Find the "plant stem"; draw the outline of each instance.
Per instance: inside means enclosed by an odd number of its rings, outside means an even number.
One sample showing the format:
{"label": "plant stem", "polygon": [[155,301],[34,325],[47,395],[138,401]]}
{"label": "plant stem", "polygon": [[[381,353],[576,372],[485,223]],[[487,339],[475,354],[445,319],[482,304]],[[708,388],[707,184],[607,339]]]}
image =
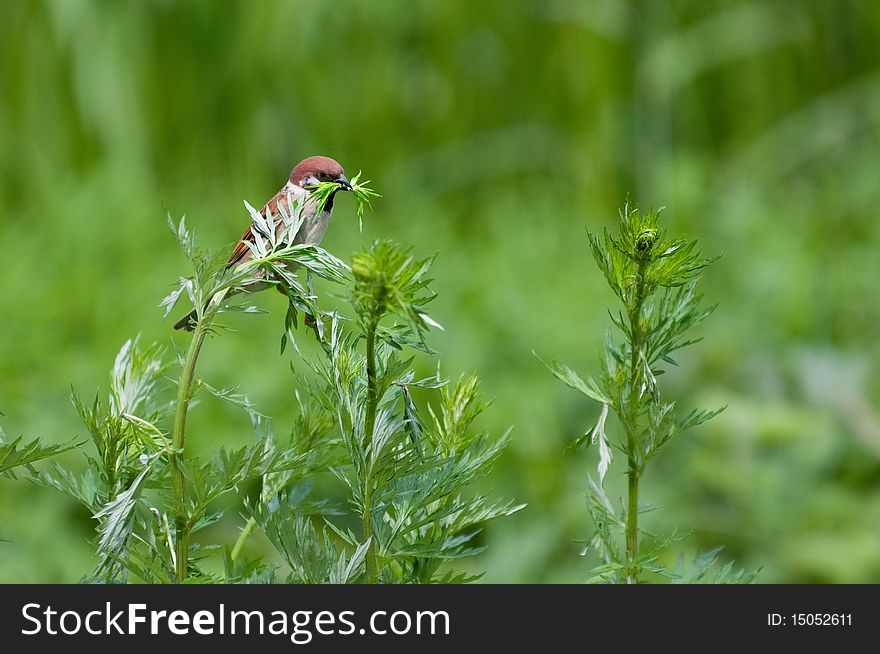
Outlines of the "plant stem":
{"label": "plant stem", "polygon": [[255,519],[250,517],[241,532],[233,547],[231,554],[231,558],[234,562],[240,553],[244,543],[253,531],[256,525]]}
{"label": "plant stem", "polygon": [[368,577],[368,583],[375,584],[378,580],[375,539],[372,526],[373,521],[372,510],[372,480],[371,476],[372,458],[370,454],[375,428],[375,422],[379,398],[376,380],[376,361],[375,350],[376,332],[378,328],[378,321],[373,321],[368,327],[366,335],[367,399],[365,417],[365,450],[367,454],[364,464],[365,473],[363,483],[363,505],[362,522],[363,538],[370,541],[365,559]]}
{"label": "plant stem", "polygon": [[639,449],[640,445],[638,435],[638,411],[637,406],[641,393],[640,385],[641,377],[639,370],[639,362],[644,344],[644,336],[641,323],[641,313],[645,298],[644,276],[647,268],[647,261],[643,259],[638,262],[635,296],[628,316],[630,325],[631,341],[630,379],[631,383],[629,402],[626,411],[625,429],[627,436],[628,476],[628,506],[626,520],[627,583],[638,583],[638,572],[636,564],[639,546],[638,533],[638,505],[639,479],[642,472]]}
{"label": "plant stem", "polygon": [[626,529],[626,542],[628,566],[627,583],[638,583],[638,575],[635,569],[635,561],[638,555],[638,504],[639,482],[638,470],[633,468],[633,462],[631,458],[630,463],[630,467],[627,473],[628,479],[628,505]]}
{"label": "plant stem", "polygon": [[172,441],[171,470],[172,483],[177,501],[177,509],[175,517],[176,582],[181,583],[185,581],[188,569],[189,535],[189,527],[186,515],[186,484],[183,469],[186,418],[191,398],[195,366],[206,335],[205,329],[200,322],[196,327],[186,355],[178,386],[178,392]]}
{"label": "plant stem", "polygon": [[372,442],[375,426],[375,421],[378,403],[376,377],[376,365],[375,348],[376,332],[379,325],[374,322],[368,328],[366,335],[366,357],[368,389],[365,424],[365,437],[368,444]]}

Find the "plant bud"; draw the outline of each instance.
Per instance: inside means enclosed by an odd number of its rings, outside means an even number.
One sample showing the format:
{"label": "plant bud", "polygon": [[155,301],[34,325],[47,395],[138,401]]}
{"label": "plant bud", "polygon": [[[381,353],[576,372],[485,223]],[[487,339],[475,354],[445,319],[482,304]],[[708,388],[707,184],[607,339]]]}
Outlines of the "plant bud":
{"label": "plant bud", "polygon": [[640,231],[637,236],[635,241],[636,249],[636,254],[641,257],[648,255],[657,239],[657,230],[652,228],[647,228]]}

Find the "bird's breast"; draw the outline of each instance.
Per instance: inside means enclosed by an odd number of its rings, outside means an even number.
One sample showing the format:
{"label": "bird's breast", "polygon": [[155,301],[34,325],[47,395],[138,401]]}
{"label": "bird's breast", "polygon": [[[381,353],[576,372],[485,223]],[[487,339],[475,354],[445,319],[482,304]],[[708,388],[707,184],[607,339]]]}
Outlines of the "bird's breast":
{"label": "bird's breast", "polygon": [[325,210],[319,214],[310,219],[305,220],[296,239],[297,243],[320,244],[329,224],[331,216],[331,211]]}

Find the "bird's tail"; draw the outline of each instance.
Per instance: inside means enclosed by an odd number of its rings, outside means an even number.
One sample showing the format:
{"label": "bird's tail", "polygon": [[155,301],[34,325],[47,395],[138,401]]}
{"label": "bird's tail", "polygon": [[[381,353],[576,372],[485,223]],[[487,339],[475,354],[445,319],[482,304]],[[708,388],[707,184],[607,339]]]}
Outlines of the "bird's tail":
{"label": "bird's tail", "polygon": [[[174,324],[174,330],[194,331],[197,323],[197,318],[198,314],[195,308]],[[231,294],[229,289],[224,289],[224,290],[217,292],[209,302],[208,307],[212,304],[218,304],[224,300],[229,295],[233,295],[237,292],[234,289]]]}
{"label": "bird's tail", "polygon": [[194,309],[174,324],[174,330],[194,331],[197,315],[197,311]]}

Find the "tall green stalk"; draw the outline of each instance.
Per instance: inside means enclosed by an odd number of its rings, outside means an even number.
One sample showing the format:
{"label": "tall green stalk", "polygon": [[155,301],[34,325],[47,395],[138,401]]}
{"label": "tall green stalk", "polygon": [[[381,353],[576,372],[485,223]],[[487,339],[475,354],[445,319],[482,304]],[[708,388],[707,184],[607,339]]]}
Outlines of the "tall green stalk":
{"label": "tall green stalk", "polygon": [[375,539],[373,531],[372,500],[372,464],[369,452],[374,436],[376,415],[379,401],[376,373],[376,357],[375,346],[378,321],[373,321],[368,327],[366,334],[367,397],[365,417],[365,450],[368,454],[364,466],[362,527],[364,540],[369,539],[369,544],[365,559],[369,583],[373,584],[378,582],[378,568],[376,558],[376,552]]}
{"label": "tall green stalk", "polygon": [[635,282],[634,300],[628,314],[628,318],[631,337],[630,368],[630,391],[624,426],[627,438],[628,476],[628,498],[626,520],[626,559],[628,568],[627,583],[638,583],[638,573],[637,564],[639,544],[638,533],[638,512],[639,482],[642,472],[642,467],[639,455],[640,447],[638,431],[638,407],[641,379],[639,360],[643,356],[644,336],[641,321],[642,308],[645,298],[645,276],[647,261],[643,258],[638,264]]}
{"label": "tall green stalk", "polygon": [[172,437],[171,474],[173,487],[177,502],[177,512],[175,516],[175,530],[176,534],[175,545],[175,576],[177,583],[183,583],[187,577],[190,529],[185,509],[187,501],[186,482],[183,467],[186,419],[191,398],[195,367],[207,332],[200,322],[196,327],[187,352],[179,381],[174,426]]}
{"label": "tall green stalk", "polygon": [[[362,539],[367,545],[364,557],[368,583],[378,583],[380,575],[377,542],[382,535],[382,555],[391,543],[381,521],[375,518],[375,494],[383,495],[389,484],[389,470],[402,468],[409,460],[404,450],[389,438],[388,425],[383,423],[381,438],[376,437],[377,412],[389,387],[389,375],[398,376],[402,371],[394,372],[393,358],[386,349],[377,348],[380,322],[386,317],[395,314],[406,323],[381,334],[381,338],[400,347],[417,339],[422,342],[425,331],[436,323],[428,317],[425,306],[434,296],[426,291],[429,280],[425,278],[432,259],[417,260],[393,242],[381,241],[374,244],[368,252],[359,253],[353,258],[351,268],[355,283],[351,297],[366,344],[365,361],[367,384],[363,413],[356,412],[358,424],[363,414],[363,436],[357,439],[359,429],[353,429],[352,457],[356,457],[357,485],[360,496],[359,507],[362,518]],[[360,409],[360,386],[357,401]]]}
{"label": "tall green stalk", "polygon": [[[697,277],[714,259],[701,257],[695,242],[668,236],[661,227],[658,211],[642,212],[628,204],[620,214],[619,230],[615,235],[607,230],[601,235],[588,234],[592,255],[623,310],[609,313],[617,335],[612,330],[606,339],[599,380],[582,378],[568,366],[554,362],[547,366],[556,377],[602,406],[596,425],[581,435],[574,445],[599,445],[598,481],[590,480],[588,507],[596,529],[589,546],[602,560],[591,581],[638,584],[646,570],[672,578],[686,578],[681,571],[661,571],[659,551],[667,544],[640,533],[639,516],[640,481],[650,460],[674,437],[714,417],[719,411],[694,410],[682,416],[675,411],[676,403],[664,400],[658,380],[667,365],[675,365],[674,352],[696,341],[686,333],[709,315],[714,307],[700,308],[701,296],[695,292]],[[619,511],[605,492],[604,479],[612,464],[612,445],[606,432],[606,419],[610,411],[616,415],[623,432],[618,443],[627,460],[627,502]],[[729,578],[748,579],[743,573]],[[712,554],[704,560],[715,563]]]}

